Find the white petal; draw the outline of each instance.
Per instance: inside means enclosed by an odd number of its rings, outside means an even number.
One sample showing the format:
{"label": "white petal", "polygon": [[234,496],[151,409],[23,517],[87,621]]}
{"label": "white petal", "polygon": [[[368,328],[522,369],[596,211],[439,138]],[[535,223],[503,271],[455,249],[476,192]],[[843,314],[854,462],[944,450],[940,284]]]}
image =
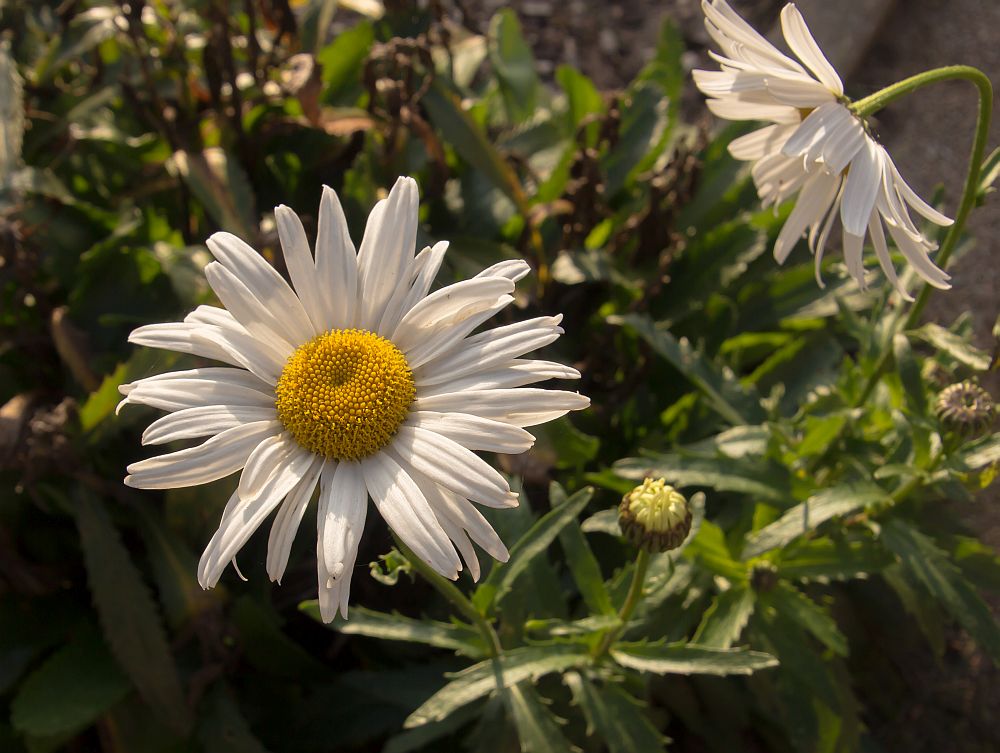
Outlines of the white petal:
{"label": "white petal", "polygon": [[489,419],[462,413],[438,413],[423,411],[412,411],[405,421],[406,425],[422,428],[448,438],[470,450],[514,454],[518,454],[531,448],[535,441],[533,436],[522,428]]}
{"label": "white petal", "polygon": [[280,469],[291,461],[292,457],[307,451],[286,432],[282,431],[266,439],[257,446],[247,459],[245,467],[241,475],[238,487],[238,493],[241,501],[258,496]]}
{"label": "white petal", "polygon": [[392,442],[386,450],[431,480],[473,501],[492,507],[510,507],[517,505],[517,495],[513,493],[504,477],[491,466],[472,452],[459,444],[441,435],[417,427],[405,425],[400,426]]}
{"label": "white petal", "polygon": [[345,216],[335,191],[324,185],[320,207],[315,255],[316,272],[325,314],[324,323],[326,330],[353,328],[357,321],[358,274],[356,250],[350,238]]}
{"label": "white petal", "polygon": [[543,423],[559,417],[572,410],[584,409],[590,405],[590,399],[578,393],[532,388],[481,390],[441,394],[429,397],[418,396],[410,409],[440,412],[464,412],[524,427]]}
{"label": "white petal", "polygon": [[254,422],[278,420],[273,407],[260,407],[225,405],[206,405],[186,409],[164,416],[150,424],[142,434],[142,445],[156,445],[174,441],[214,435],[235,427]]}
{"label": "white petal", "polygon": [[185,487],[214,481],[229,475],[242,468],[255,447],[282,429],[278,421],[261,421],[226,430],[198,446],[137,462],[128,466],[129,475],[125,479],[125,484],[132,487],[150,489],[164,489]]}
{"label": "white petal", "polygon": [[[169,372],[156,379],[146,379],[118,388],[127,395],[117,408],[119,412],[126,404],[141,404],[167,411],[174,411],[208,405],[251,406],[263,408],[274,406],[274,392],[267,392],[227,378],[189,376],[176,376],[185,372]],[[241,372],[258,382],[249,372]]]}
{"label": "white petal", "polygon": [[864,237],[849,233],[845,228],[843,232],[843,252],[848,272],[863,290],[867,288],[864,272],[864,268],[862,258],[862,253]]}
{"label": "white petal", "polygon": [[755,161],[767,154],[780,151],[793,130],[787,126],[773,124],[733,140],[728,147],[729,153],[736,159],[747,161]]}
{"label": "white petal", "polygon": [[418,215],[418,192],[416,183],[412,178],[400,177],[390,192],[388,198],[376,205],[370,216],[358,255],[361,315],[358,323],[363,329],[376,330],[387,303],[398,285],[406,284],[405,274],[414,255]]}
{"label": "white petal", "polygon": [[880,264],[889,282],[905,301],[912,301],[913,299],[903,286],[898,277],[888,249],[881,218],[878,212],[873,212],[869,224],[869,232]]}
{"label": "white petal", "polygon": [[193,338],[193,333],[201,329],[204,325],[195,323],[160,323],[142,326],[132,331],[128,339],[133,344],[195,355],[236,365],[240,364],[229,352],[213,343]]}
{"label": "white petal", "polygon": [[342,461],[336,464],[328,463],[321,480],[321,490],[317,512],[318,550],[324,561],[326,571],[332,580],[340,579],[353,566],[361,539],[367,514],[368,492],[360,464],[353,461]]}
{"label": "white petal", "polygon": [[527,275],[531,271],[529,265],[523,260],[518,259],[516,260],[506,260],[495,264],[481,271],[475,277],[504,277],[516,283]]}
{"label": "white petal", "polygon": [[858,119],[850,116],[830,124],[823,140],[817,147],[818,155],[830,173],[839,174],[853,161],[866,144],[870,145],[874,143],[865,133],[863,127]]}
{"label": "white petal", "polygon": [[318,459],[310,466],[309,470],[286,496],[277,513],[269,534],[266,563],[266,570],[271,580],[280,583],[286,568],[294,538],[315,489],[323,463]]}
{"label": "white petal", "polygon": [[890,224],[888,224],[889,232],[895,243],[909,263],[913,266],[918,275],[932,286],[941,289],[948,289],[952,286],[946,281],[951,277],[946,273],[937,267],[930,259],[924,247],[916,241],[902,229]]}
{"label": "white petal", "polygon": [[864,237],[879,188],[882,184],[882,167],[878,152],[870,140],[866,140],[851,164],[851,168],[847,176],[841,206],[841,219],[845,232],[855,236]]}
{"label": "white petal", "polygon": [[439,242],[433,247],[426,247],[415,257],[407,274],[407,279],[411,281],[405,285],[398,286],[388,304],[380,322],[377,333],[388,338],[397,328],[404,315],[425,297],[439,269],[448,246],[448,242]]}
{"label": "white petal", "polygon": [[849,117],[853,117],[840,103],[832,102],[820,106],[814,110],[804,119],[785,144],[782,151],[786,156],[800,156],[806,154],[814,144],[821,143],[831,125],[843,121],[845,111]]}
{"label": "white petal", "polygon": [[414,477],[436,514],[447,517],[454,523],[467,531],[472,540],[494,558],[505,563],[509,558],[508,550],[494,529],[478,509],[466,499],[414,472]]}
{"label": "white petal", "polygon": [[288,318],[282,316],[256,297],[252,292],[238,277],[219,262],[212,262],[206,266],[204,272],[210,286],[227,309],[248,333],[274,349],[284,353],[286,357],[294,350],[295,344],[305,342],[308,338],[296,340],[296,334]]}
{"label": "white petal", "polygon": [[448,536],[441,527],[423,495],[413,480],[398,463],[383,452],[363,458],[361,467],[368,492],[380,513],[390,527],[414,553],[444,577],[456,580],[461,564]]}
{"label": "white petal", "polygon": [[479,390],[518,387],[550,379],[580,379],[580,372],[573,368],[558,363],[540,360],[526,360],[516,359],[503,366],[483,371],[477,371],[464,376],[450,379],[430,385],[425,385],[417,375],[415,377],[418,393],[423,397],[466,390]]}
{"label": "white petal", "polygon": [[390,338],[405,355],[431,334],[459,323],[492,307],[500,296],[513,292],[514,283],[507,278],[491,277],[464,280],[431,293],[406,313]]}
{"label": "white petal", "polygon": [[298,215],[287,206],[281,205],[275,208],[274,216],[287,269],[296,293],[312,325],[313,335],[327,331],[325,311],[323,300],[324,293],[320,287],[318,277],[304,228]]}
{"label": "white petal", "polygon": [[260,495],[250,498],[238,498],[238,492],[234,494],[238,501],[230,500],[219,527],[203,554],[199,564],[198,579],[203,588],[214,587],[225,568],[263,521],[300,482],[314,471],[314,466],[322,464],[323,459],[304,451],[290,457],[289,462],[280,467],[262,488]]}
{"label": "white petal", "polygon": [[282,321],[288,331],[288,339],[293,343],[303,343],[312,337],[312,327],[299,299],[285,280],[253,249],[237,237],[221,231],[208,238],[207,245],[212,254],[235,275],[266,308]]}
{"label": "white petal", "polygon": [[321,547],[322,543],[317,541],[316,553],[318,580],[318,598],[322,620],[328,624],[336,617],[338,610],[346,620],[348,616],[350,587],[357,555],[356,551],[345,561],[343,571],[336,579],[327,571]]}
{"label": "white petal", "polygon": [[489,306],[479,313],[470,316],[465,320],[439,329],[429,334],[425,334],[418,343],[405,353],[407,361],[412,370],[416,370],[424,364],[450,351],[459,342],[479,326],[514,301],[513,297],[505,294],[499,297]]}
{"label": "white petal", "polygon": [[911,206],[918,213],[930,221],[940,226],[950,226],[955,221],[943,214],[927,203],[918,195],[912,189],[903,178],[890,157],[883,147],[877,146],[882,151],[883,161],[888,167],[891,173],[891,181],[898,192],[901,199]]}
{"label": "white petal", "polygon": [[551,317],[541,317],[492,329],[468,338],[457,344],[446,354],[442,354],[419,368],[416,373],[416,378],[421,384],[428,385],[445,381],[505,364],[527,352],[543,347],[556,340],[564,332],[559,326],[562,316]]}
{"label": "white petal", "polygon": [[817,173],[806,182],[794,208],[785,223],[776,241],[774,248],[774,257],[779,264],[783,264],[806,228],[822,221],[835,197],[839,186],[839,176]]}
{"label": "white petal", "polygon": [[800,108],[814,108],[832,100],[834,96],[824,85],[811,79],[786,78],[774,76],[766,79],[767,92],[780,104]]}
{"label": "white petal", "polygon": [[279,349],[273,347],[266,341],[258,339],[249,334],[233,330],[225,330],[218,327],[203,325],[199,330],[193,333],[192,338],[196,341],[207,342],[226,351],[232,359],[269,385],[275,385],[287,358]]}
{"label": "white petal", "polygon": [[788,3],[781,12],[781,23],[784,37],[790,48],[797,56],[822,83],[829,90],[838,96],[843,94],[843,84],[838,74],[823,53],[813,37],[800,13],[793,3]]}
{"label": "white petal", "polygon": [[798,124],[801,120],[801,114],[797,108],[779,104],[763,104],[726,98],[728,99],[708,99],[706,105],[710,111],[718,117],[729,120],[760,120],[786,124]]}

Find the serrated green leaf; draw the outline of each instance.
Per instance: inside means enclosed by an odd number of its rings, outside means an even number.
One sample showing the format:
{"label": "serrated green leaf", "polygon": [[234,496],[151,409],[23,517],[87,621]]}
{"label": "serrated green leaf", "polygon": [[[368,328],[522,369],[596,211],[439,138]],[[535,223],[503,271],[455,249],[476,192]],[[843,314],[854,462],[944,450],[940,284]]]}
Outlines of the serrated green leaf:
{"label": "serrated green leaf", "polygon": [[902,333],[896,333],[893,337],[893,352],[897,368],[904,390],[904,395],[909,409],[917,416],[926,416],[928,408],[926,392],[920,370],[912,351],[908,337]]}
{"label": "serrated green leaf", "polygon": [[613,466],[616,473],[626,478],[638,480],[648,477],[664,477],[667,482],[676,487],[706,487],[721,492],[737,492],[786,504],[791,496],[789,474],[786,468],[771,461],[760,460],[687,456],[679,453],[661,454],[649,453],[644,456],[619,460]]}
{"label": "serrated green leaf", "polygon": [[23,734],[34,736],[52,736],[75,732],[91,724],[128,693],[131,686],[104,644],[97,635],[88,634],[79,638],[52,655],[22,683],[10,706],[11,724]]}
{"label": "serrated green leaf", "polygon": [[813,581],[823,583],[861,578],[879,572],[892,562],[892,558],[880,547],[871,541],[846,542],[820,538],[785,549],[777,566],[779,577],[789,580]]}
{"label": "serrated green leaf", "polygon": [[528,683],[520,683],[507,689],[507,699],[523,753],[571,753],[573,747],[562,733],[559,722],[545,704],[537,692]]}
{"label": "serrated green leaf", "polygon": [[[476,632],[467,626],[425,619],[415,619],[396,613],[384,613],[354,605],[350,611],[349,619],[337,618],[329,627],[345,634],[362,635],[379,639],[412,642],[453,650],[460,654],[474,658],[479,658],[486,654],[486,647]],[[317,600],[310,600],[300,604],[299,609],[317,621],[322,622]]]}
{"label": "serrated green leaf", "polygon": [[89,583],[102,628],[115,657],[147,703],[171,727],[182,733],[189,729],[192,720],[157,607],[101,502],[82,489],[75,498],[77,521]]}
{"label": "serrated green leaf", "polygon": [[256,235],[257,221],[254,194],[248,177],[238,162],[219,147],[211,147],[199,152],[177,150],[166,164],[169,171],[183,180],[214,221],[222,228],[243,238],[252,238]]}
{"label": "serrated green leaf", "polygon": [[751,674],[755,671],[778,665],[777,659],[769,654],[745,649],[720,649],[679,642],[670,644],[638,643],[616,643],[611,650],[611,655],[622,666],[639,671],[660,674],[681,674],[685,675],[700,674],[716,675]]}
{"label": "serrated green leaf", "polygon": [[632,753],[665,750],[666,740],[649,720],[642,704],[615,685],[606,682],[599,688],[578,672],[569,672],[564,677],[564,682],[570,689],[574,701],[582,710],[587,721],[587,736],[596,734],[606,745],[610,753]]}
{"label": "serrated green leaf", "polygon": [[590,656],[577,646],[557,645],[548,645],[513,649],[504,653],[499,659],[483,661],[453,675],[451,681],[429,699],[408,717],[404,726],[410,728],[441,720],[456,710],[496,689],[509,687],[525,680],[534,681],[547,674],[585,665],[590,662]]}
{"label": "serrated green leaf", "polygon": [[693,555],[698,562],[712,572],[734,581],[746,581],[748,577],[748,568],[746,564],[733,558],[722,529],[710,521],[703,521],[699,532],[688,548],[689,555]]}
{"label": "serrated green leaf", "polygon": [[886,547],[896,555],[906,571],[922,585],[972,636],[983,649],[1000,665],[1000,630],[989,609],[975,590],[942,550],[938,548],[932,540],[901,519],[893,518],[883,524],[881,530],[881,538]]}
{"label": "serrated green leaf", "polygon": [[526,121],[535,114],[539,85],[532,53],[522,34],[520,25],[514,10],[504,9],[493,16],[490,23],[488,35],[489,56],[498,80],[510,122],[516,124]]}
{"label": "serrated green leaf", "polygon": [[964,470],[976,470],[995,463],[1000,463],[1000,433],[995,434],[977,440],[963,447],[955,456],[958,465]]}
{"label": "serrated green leaf", "polygon": [[739,637],[754,611],[756,599],[755,591],[745,585],[737,585],[717,595],[712,604],[706,612],[692,640],[696,644],[715,648],[728,649],[739,640]]}
{"label": "serrated green leaf", "polygon": [[928,323],[912,333],[929,343],[958,362],[976,371],[985,371],[990,367],[990,355],[976,348],[960,336],[934,323]]}
{"label": "serrated green leaf", "polygon": [[[570,572],[580,591],[581,595],[591,611],[596,614],[613,615],[615,611],[610,599],[600,567],[578,523],[574,520],[565,526],[559,534],[559,541],[566,558]],[[567,502],[565,491],[555,481],[550,486],[550,501],[554,508]]]}
{"label": "serrated green leaf", "polygon": [[632,314],[611,321],[629,327],[646,340],[653,349],[686,377],[703,393],[714,410],[733,425],[759,424],[767,418],[754,389],[741,386],[735,376],[725,368],[720,368],[711,363],[684,338],[678,339],[664,329],[657,327],[649,317]]}
{"label": "serrated green leaf", "polygon": [[593,494],[593,489],[588,487],[577,492],[562,505],[550,511],[536,522],[510,549],[510,558],[506,564],[494,566],[489,575],[477,589],[473,597],[473,602],[480,611],[485,611],[500,602],[511,589],[515,581],[527,568],[534,558],[543,554],[563,529],[571,522],[576,519],[589,502]]}
{"label": "serrated green leaf", "polygon": [[776,521],[757,531],[749,533],[741,556],[746,560],[786,544],[798,537],[815,529],[823,523],[835,517],[849,513],[871,504],[889,501],[889,495],[877,485],[865,482],[858,482],[826,489],[812,496],[805,501],[789,509]]}
{"label": "serrated green leaf", "polygon": [[799,590],[785,583],[779,583],[777,587],[763,596],[762,600],[796,622],[832,651],[840,656],[847,656],[849,651],[846,637],[842,634],[833,618],[820,606]]}

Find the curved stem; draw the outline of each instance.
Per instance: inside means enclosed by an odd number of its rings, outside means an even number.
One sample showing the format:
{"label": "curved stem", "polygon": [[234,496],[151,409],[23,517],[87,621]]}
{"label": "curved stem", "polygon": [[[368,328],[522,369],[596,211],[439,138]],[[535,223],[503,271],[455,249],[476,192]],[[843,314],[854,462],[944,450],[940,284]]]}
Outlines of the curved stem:
{"label": "curved stem", "polygon": [[[991,82],[985,74],[971,66],[957,65],[930,70],[903,80],[852,104],[849,108],[860,117],[871,115],[895,100],[923,86],[940,81],[957,79],[971,81],[977,88],[979,99],[977,121],[964,188],[954,221],[941,244],[936,261],[940,269],[945,269],[974,205],[991,122],[993,95]],[[891,352],[888,348],[880,357],[859,395],[850,407],[857,408],[868,400],[889,365]],[[915,326],[933,291],[932,285],[925,283],[909,311],[902,329],[907,330]],[[823,452],[809,464],[808,471],[814,472],[847,430],[846,422]]]}
{"label": "curved stem", "polygon": [[618,614],[619,624],[605,633],[601,641],[593,653],[593,659],[598,660],[607,653],[611,646],[626,628],[629,619],[640,601],[643,584],[650,560],[650,553],[645,549],[640,549],[627,596]]}
{"label": "curved stem", "polygon": [[397,546],[413,567],[428,583],[453,604],[457,611],[472,622],[481,634],[485,641],[491,658],[497,658],[503,651],[499,637],[493,627],[455,584],[442,576],[421,559],[393,533],[393,537]]}

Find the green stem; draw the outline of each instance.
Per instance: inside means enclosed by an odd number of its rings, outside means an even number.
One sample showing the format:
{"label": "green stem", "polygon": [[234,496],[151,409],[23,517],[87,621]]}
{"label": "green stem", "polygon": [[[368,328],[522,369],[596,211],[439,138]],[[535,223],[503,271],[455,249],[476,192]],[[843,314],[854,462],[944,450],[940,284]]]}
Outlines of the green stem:
{"label": "green stem", "polygon": [[645,549],[640,549],[627,596],[618,614],[619,624],[605,633],[601,641],[593,653],[593,659],[598,660],[605,655],[615,641],[625,629],[630,618],[640,600],[643,584],[650,560],[650,553]]}
{"label": "green stem", "polygon": [[485,641],[491,658],[497,658],[503,651],[499,637],[493,627],[455,584],[439,574],[420,558],[393,533],[393,537],[397,546],[418,573],[434,588],[453,604],[457,611],[471,621],[481,634]]}
{"label": "green stem", "polygon": [[[936,261],[940,269],[945,269],[975,202],[990,126],[993,98],[991,82],[985,74],[971,66],[957,65],[930,70],[900,81],[850,105],[850,109],[860,117],[866,117],[878,111],[897,99],[926,85],[945,80],[967,80],[976,86],[979,98],[976,128],[963,192],[954,221],[940,247]],[[879,358],[873,371],[851,408],[860,407],[868,400],[889,365],[891,352],[888,348]],[[925,283],[909,311],[903,326],[904,331],[915,326],[933,291],[933,287]],[[846,422],[828,446],[827,451],[816,457],[808,467],[809,472],[815,471],[842,437],[847,427]]]}

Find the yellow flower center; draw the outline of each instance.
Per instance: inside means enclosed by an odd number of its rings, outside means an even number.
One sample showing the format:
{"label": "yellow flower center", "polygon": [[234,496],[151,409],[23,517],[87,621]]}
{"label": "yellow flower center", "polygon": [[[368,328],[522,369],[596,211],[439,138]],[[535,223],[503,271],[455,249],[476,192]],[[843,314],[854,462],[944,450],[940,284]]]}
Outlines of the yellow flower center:
{"label": "yellow flower center", "polygon": [[286,362],[275,388],[278,419],[299,444],[314,453],[333,458],[356,460],[375,453],[387,444],[406,416],[416,392],[412,373],[403,354],[392,342],[369,331],[351,329],[331,331],[316,337],[295,350]]}

